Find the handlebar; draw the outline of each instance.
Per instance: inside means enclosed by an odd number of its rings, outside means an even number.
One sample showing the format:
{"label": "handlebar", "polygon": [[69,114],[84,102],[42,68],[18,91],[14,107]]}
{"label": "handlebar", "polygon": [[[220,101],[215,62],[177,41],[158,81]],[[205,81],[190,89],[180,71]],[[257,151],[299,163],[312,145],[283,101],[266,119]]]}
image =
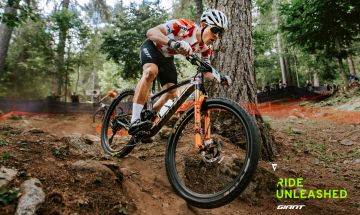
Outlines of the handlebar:
{"label": "handlebar", "polygon": [[190,62],[190,63],[199,67],[201,67],[201,66],[205,68],[209,71],[211,71],[217,81],[221,82],[221,74],[216,69],[206,62],[205,62],[199,58],[196,54],[193,54],[185,58]]}
{"label": "handlebar", "polygon": [[[201,66],[212,72],[212,73],[217,81],[221,82],[221,76],[219,72],[216,69],[206,62],[205,62],[199,58],[196,54],[192,54],[192,55],[186,57],[186,58],[190,63],[199,67],[201,67]],[[174,45],[175,50],[176,49],[180,48],[181,44],[178,42],[177,41]]]}

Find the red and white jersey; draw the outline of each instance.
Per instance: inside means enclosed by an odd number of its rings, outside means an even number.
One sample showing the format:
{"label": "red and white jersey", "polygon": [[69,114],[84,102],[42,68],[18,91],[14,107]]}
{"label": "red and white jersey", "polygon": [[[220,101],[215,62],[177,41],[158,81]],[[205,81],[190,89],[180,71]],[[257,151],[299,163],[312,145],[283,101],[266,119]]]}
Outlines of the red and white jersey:
{"label": "red and white jersey", "polygon": [[[181,41],[182,40],[188,42],[192,48],[193,52],[200,52],[203,60],[210,63],[210,58],[212,51],[207,45],[202,42],[198,42],[196,37],[196,33],[199,27],[191,21],[187,19],[177,19],[173,20],[170,20],[163,24],[166,30],[166,34],[168,38],[173,39],[177,41]],[[154,41],[154,43],[156,46],[165,57],[173,56],[178,53],[173,49],[172,49],[167,45],[156,44]]]}

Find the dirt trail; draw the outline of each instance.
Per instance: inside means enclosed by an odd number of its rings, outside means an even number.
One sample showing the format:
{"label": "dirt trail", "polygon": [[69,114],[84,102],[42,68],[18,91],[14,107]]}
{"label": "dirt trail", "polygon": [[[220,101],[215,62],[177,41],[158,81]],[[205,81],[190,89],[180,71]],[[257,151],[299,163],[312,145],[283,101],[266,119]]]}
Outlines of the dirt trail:
{"label": "dirt trail", "polygon": [[[154,143],[141,145],[135,148],[130,155],[121,160],[108,157],[104,155],[96,156],[85,154],[77,154],[71,151],[62,137],[73,133],[97,135],[95,131],[97,125],[92,123],[90,115],[60,115],[56,116],[24,116],[16,120],[8,118],[0,121],[0,139],[4,140],[9,144],[0,147],[0,154],[10,152],[15,155],[6,160],[2,159],[1,165],[18,169],[18,177],[10,186],[18,186],[21,182],[30,177],[36,177],[40,178],[47,196],[46,203],[39,209],[39,214],[122,214],[124,209],[129,214],[214,214],[331,214],[360,214],[360,171],[359,164],[354,162],[360,158],[360,124],[332,123],[325,121],[315,121],[297,116],[279,119],[271,118],[266,119],[274,129],[274,134],[280,145],[279,155],[275,161],[278,165],[275,177],[303,177],[307,187],[320,189],[343,188],[349,190],[349,198],[344,200],[337,199],[298,201],[300,200],[284,201],[275,200],[275,191],[268,191],[268,195],[261,195],[254,198],[239,198],[227,205],[219,208],[208,210],[195,208],[190,206],[173,192],[166,176],[164,165],[164,155],[166,140],[157,137]],[[103,172],[90,172],[74,169],[73,164],[80,160],[97,161],[113,170],[114,174],[107,175]],[[292,204],[306,204],[304,210],[277,210],[277,205],[287,203]],[[17,203],[16,199],[12,204],[0,207],[1,214],[13,214]],[[271,163],[260,162],[260,167],[272,172]],[[345,146],[341,144],[342,139],[348,139],[353,144]],[[23,132],[35,128],[45,133]],[[95,142],[96,146],[100,148],[100,142]]]}

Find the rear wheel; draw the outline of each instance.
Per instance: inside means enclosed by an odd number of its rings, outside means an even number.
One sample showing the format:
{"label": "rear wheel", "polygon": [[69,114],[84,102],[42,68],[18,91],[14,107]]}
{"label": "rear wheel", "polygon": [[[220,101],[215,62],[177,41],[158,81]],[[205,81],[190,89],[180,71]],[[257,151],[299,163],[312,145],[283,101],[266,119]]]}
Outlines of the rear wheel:
{"label": "rear wheel", "polygon": [[114,99],[105,115],[102,126],[101,131],[101,142],[103,150],[108,154],[115,155],[119,157],[123,157],[127,155],[134,148],[135,144],[131,135],[128,134],[128,127],[130,124],[132,112],[132,106],[133,102],[134,90],[132,89],[128,89],[121,92],[118,97]]}
{"label": "rear wheel", "polygon": [[[194,108],[185,112],[173,128],[177,129],[172,133],[168,143],[165,158],[166,169],[169,180],[174,190],[190,204],[202,208],[212,208],[224,205],[236,198],[246,187],[250,181],[256,169],[259,157],[259,141],[258,130],[252,118],[237,104],[231,101],[222,99],[209,99],[203,102],[201,113],[202,140],[205,148],[201,150],[195,148],[194,143]],[[208,116],[206,121],[204,116]]]}
{"label": "rear wheel", "polygon": [[103,120],[105,116],[106,110],[104,107],[101,107],[97,109],[93,115],[93,123],[102,123]]}

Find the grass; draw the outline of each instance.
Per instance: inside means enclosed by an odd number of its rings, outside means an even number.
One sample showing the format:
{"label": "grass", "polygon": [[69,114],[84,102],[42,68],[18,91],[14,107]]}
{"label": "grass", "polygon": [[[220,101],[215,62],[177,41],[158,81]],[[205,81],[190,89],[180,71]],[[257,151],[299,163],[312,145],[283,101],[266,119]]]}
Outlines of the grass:
{"label": "grass", "polygon": [[67,156],[67,152],[66,148],[62,147],[58,148],[52,148],[52,154],[56,157],[62,159],[63,159]]}
{"label": "grass", "polygon": [[0,146],[7,146],[9,144],[4,140],[0,140]]}
{"label": "grass", "polygon": [[15,187],[11,189],[5,188],[3,188],[0,192],[0,204],[5,205],[10,203],[16,199],[17,199],[19,191],[19,189]]}
{"label": "grass", "polygon": [[15,157],[15,153],[9,152],[3,152],[0,157],[0,164],[1,164],[14,157]]}

